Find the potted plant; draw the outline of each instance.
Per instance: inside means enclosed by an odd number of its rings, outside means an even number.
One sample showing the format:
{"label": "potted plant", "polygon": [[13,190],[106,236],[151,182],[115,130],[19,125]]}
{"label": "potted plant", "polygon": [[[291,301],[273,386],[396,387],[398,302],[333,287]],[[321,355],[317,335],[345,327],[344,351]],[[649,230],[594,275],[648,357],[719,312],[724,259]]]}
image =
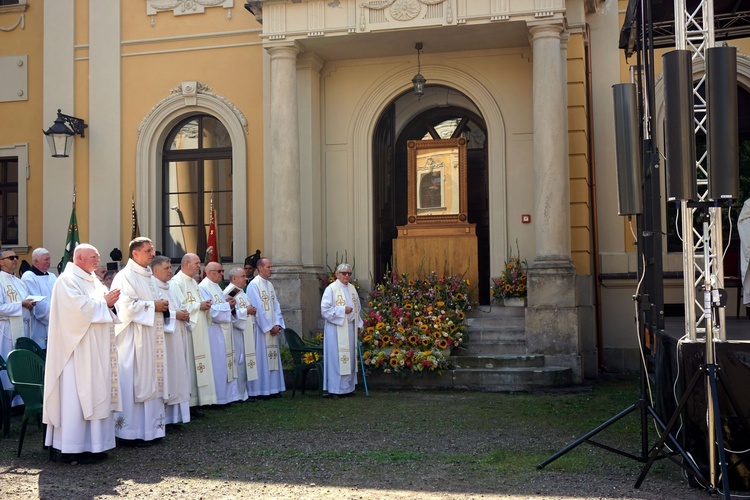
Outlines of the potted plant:
{"label": "potted plant", "polygon": [[520,259],[520,249],[518,255],[514,257],[511,250],[509,256],[504,265],[502,274],[498,277],[492,278],[491,291],[493,298],[496,302],[501,302],[506,306],[524,307],[527,295],[527,271],[528,267],[526,259]]}

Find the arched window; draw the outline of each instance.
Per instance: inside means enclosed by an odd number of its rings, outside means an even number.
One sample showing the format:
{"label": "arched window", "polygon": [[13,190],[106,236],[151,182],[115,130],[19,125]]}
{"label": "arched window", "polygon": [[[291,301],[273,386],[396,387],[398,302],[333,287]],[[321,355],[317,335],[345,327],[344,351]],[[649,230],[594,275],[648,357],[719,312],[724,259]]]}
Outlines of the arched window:
{"label": "arched window", "polygon": [[195,252],[204,260],[212,205],[214,210],[220,261],[233,262],[232,247],[233,238],[232,219],[232,146],[228,131],[218,119],[209,115],[202,114],[191,116],[178,123],[169,133],[163,147],[162,200],[163,253],[178,262],[185,253]]}

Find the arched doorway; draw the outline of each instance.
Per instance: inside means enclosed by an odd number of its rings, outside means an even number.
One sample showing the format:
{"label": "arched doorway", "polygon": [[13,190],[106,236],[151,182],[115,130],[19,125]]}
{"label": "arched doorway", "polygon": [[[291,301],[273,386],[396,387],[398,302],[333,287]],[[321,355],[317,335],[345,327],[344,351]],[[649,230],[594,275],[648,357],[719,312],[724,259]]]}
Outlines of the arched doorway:
{"label": "arched doorway", "polygon": [[[479,274],[478,295],[480,303],[488,304],[490,300],[489,290],[490,268],[490,235],[487,130],[485,121],[475,109],[469,109],[470,105],[449,104],[420,110],[401,125],[397,116],[398,110],[404,107],[402,100],[412,101],[414,97],[407,93],[391,103],[382,114],[375,129],[373,140],[373,158],[375,279],[381,278],[391,262],[393,250],[392,241],[397,235],[397,226],[406,224],[407,208],[407,141],[454,138],[463,137],[467,140],[468,222],[476,224],[478,255],[465,257],[477,260]],[[471,104],[466,97],[461,94],[461,98]],[[447,88],[441,88],[437,91],[446,92]]]}

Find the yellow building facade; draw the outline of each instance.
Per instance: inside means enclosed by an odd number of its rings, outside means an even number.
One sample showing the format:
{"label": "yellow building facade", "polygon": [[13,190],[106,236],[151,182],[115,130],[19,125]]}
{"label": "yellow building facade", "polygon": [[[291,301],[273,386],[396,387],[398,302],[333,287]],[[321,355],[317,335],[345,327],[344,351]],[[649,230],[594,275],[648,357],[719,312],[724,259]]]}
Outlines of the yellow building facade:
{"label": "yellow building facade", "polygon": [[[0,88],[0,156],[8,185],[16,188],[2,206],[3,242],[29,261],[32,248],[47,247],[56,263],[62,256],[74,192],[81,240],[96,245],[106,262],[112,248],[126,249],[132,232],[132,205],[137,210],[140,233],[153,239],[158,250],[176,259],[188,251],[204,255],[211,206],[215,210],[221,256],[226,266],[238,265],[257,248],[273,260],[287,324],[302,332],[315,328],[319,315],[318,275],[346,253],[365,289],[377,281],[391,261],[398,227],[407,224],[406,141],[459,137],[467,139],[468,223],[476,225],[477,251],[465,260],[478,268],[480,303],[489,304],[489,278],[499,274],[511,249],[532,264],[526,323],[528,347],[574,369],[577,380],[596,375],[600,363],[620,370],[637,368],[636,343],[630,327],[632,281],[611,282],[603,289],[597,276],[636,271],[635,252],[627,223],[617,215],[611,84],[630,80],[629,67],[616,43],[627,1],[607,0],[402,0],[391,2],[343,0],[171,1],[19,0],[18,4],[0,5]],[[77,136],[69,158],[51,158],[42,132],[54,122],[58,110],[86,121],[85,137]],[[414,95],[412,79],[419,70],[426,80],[423,96]],[[668,254],[665,263],[679,265],[679,258]]]}

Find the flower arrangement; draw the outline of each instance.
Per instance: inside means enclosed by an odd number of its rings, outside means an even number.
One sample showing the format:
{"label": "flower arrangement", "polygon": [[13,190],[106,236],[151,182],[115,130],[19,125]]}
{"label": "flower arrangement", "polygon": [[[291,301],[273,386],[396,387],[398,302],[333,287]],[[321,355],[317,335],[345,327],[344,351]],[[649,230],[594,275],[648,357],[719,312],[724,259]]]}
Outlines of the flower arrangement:
{"label": "flower arrangement", "polygon": [[435,273],[412,279],[406,274],[399,275],[390,270],[370,294],[368,305],[369,312],[365,320],[361,338],[363,359],[367,370],[404,375],[428,372],[439,373],[450,367],[447,357],[449,349],[459,348],[466,339],[465,315],[474,305],[469,294],[469,282],[461,277],[453,276],[439,276]]}
{"label": "flower arrangement", "polygon": [[526,260],[520,258],[520,251],[518,251],[518,256],[514,257],[511,250],[509,253],[509,257],[504,266],[503,272],[500,277],[492,278],[491,289],[491,293],[495,301],[500,302],[508,298],[527,298],[527,273],[528,265]]}

